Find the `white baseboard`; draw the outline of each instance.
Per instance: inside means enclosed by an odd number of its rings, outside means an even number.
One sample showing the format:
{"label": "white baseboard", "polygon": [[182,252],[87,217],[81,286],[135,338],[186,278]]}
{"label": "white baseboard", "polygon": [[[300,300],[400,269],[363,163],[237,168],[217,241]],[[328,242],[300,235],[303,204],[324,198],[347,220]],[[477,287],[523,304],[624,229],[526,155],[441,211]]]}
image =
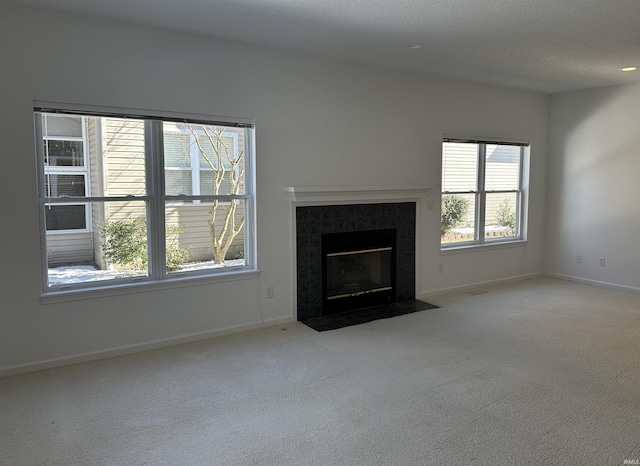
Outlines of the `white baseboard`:
{"label": "white baseboard", "polygon": [[[230,334],[251,330],[270,327],[296,321],[294,315],[282,318],[268,320],[186,335],[92,352],[83,353],[71,356],[50,359],[31,363],[0,368],[0,378],[15,375],[69,365],[103,359],[193,342]],[[548,272],[514,276],[495,280],[483,281],[452,287],[417,293],[417,299],[426,299],[433,296],[446,293],[470,291],[485,286],[495,285],[535,278],[545,276],[576,282],[610,288],[635,293],[640,293],[640,288],[621,285],[567,275]]]}
{"label": "white baseboard", "polygon": [[546,272],[542,275],[554,278],[562,279],[575,282],[599,286],[624,291],[636,293],[640,293],[640,288],[623,285],[596,280],[588,279],[583,278],[569,275],[559,274],[550,272]]}
{"label": "white baseboard", "polygon": [[15,375],[47,369],[103,359],[135,353],[203,340],[225,335],[274,326],[295,321],[292,315],[288,317],[268,320],[197,333],[142,343],[129,345],[97,351],[78,354],[71,356],[50,359],[31,363],[0,368],[0,378]]}
{"label": "white baseboard", "polygon": [[513,276],[494,280],[475,282],[475,283],[446,288],[423,292],[418,293],[418,299],[424,299],[433,296],[453,292],[461,292],[473,290],[483,286],[495,285],[524,280],[536,278],[544,275],[542,272],[530,274]]}

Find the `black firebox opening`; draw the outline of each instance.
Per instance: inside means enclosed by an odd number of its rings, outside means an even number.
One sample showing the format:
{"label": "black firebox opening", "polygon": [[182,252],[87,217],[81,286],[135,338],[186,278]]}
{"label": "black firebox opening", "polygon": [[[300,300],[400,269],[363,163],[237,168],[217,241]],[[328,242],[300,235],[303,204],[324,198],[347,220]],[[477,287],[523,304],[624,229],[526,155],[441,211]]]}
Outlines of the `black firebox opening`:
{"label": "black firebox opening", "polygon": [[322,316],[340,312],[396,302],[396,228],[389,229],[322,234],[322,292],[323,296]]}

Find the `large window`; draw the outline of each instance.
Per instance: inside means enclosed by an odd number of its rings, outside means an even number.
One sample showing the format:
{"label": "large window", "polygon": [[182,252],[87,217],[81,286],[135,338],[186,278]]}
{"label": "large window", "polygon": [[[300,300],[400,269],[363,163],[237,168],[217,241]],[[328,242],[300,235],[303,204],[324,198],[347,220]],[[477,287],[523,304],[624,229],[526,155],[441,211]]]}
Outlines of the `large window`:
{"label": "large window", "polygon": [[221,274],[255,269],[253,138],[253,123],[246,120],[228,121],[193,119],[183,115],[178,117],[138,116],[130,113],[40,108],[35,111],[42,247],[43,287],[45,292],[164,280],[171,278]]}
{"label": "large window", "polygon": [[521,240],[524,236],[523,215],[525,204],[525,157],[528,147],[526,143],[513,143],[489,141],[474,141],[446,138],[443,143],[442,162],[441,242],[443,249],[465,246]]}

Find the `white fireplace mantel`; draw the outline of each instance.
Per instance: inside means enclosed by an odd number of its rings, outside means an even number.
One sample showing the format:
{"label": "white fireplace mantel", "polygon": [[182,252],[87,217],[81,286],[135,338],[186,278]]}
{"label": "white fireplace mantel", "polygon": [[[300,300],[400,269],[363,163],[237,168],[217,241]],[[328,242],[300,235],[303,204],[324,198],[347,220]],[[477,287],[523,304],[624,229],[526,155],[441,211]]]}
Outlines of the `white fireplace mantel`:
{"label": "white fireplace mantel", "polygon": [[291,195],[292,202],[299,204],[306,204],[347,203],[356,201],[363,202],[390,202],[403,200],[425,198],[428,192],[431,188],[425,185],[413,185],[409,186],[369,186],[325,187],[303,187],[297,186],[285,187],[284,190]]}

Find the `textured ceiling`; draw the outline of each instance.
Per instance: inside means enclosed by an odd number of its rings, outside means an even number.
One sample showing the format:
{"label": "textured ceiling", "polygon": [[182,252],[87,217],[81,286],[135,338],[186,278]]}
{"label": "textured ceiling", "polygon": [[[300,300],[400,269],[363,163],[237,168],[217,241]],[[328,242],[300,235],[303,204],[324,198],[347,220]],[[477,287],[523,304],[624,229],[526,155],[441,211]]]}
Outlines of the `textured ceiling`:
{"label": "textured ceiling", "polygon": [[[351,61],[550,93],[630,82],[640,82],[640,71],[625,73],[618,70],[623,66],[640,65],[640,0],[253,0],[11,0],[16,3],[82,12],[239,41],[289,49]],[[401,45],[415,42],[425,44],[421,50],[407,50]]]}

